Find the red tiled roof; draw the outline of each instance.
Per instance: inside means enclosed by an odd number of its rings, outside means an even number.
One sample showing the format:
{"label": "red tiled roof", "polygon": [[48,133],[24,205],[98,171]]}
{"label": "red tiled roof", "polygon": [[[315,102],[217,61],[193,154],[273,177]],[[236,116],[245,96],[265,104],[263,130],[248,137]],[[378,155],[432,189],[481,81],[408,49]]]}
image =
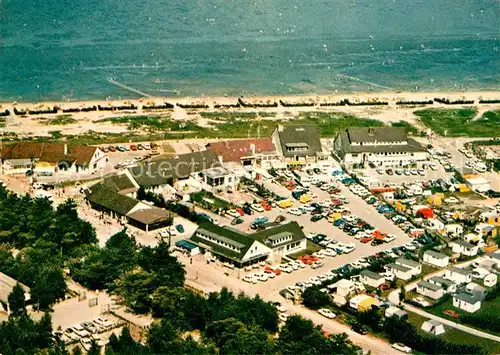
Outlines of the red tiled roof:
{"label": "red tiled roof", "polygon": [[255,153],[271,152],[275,152],[276,150],[271,138],[263,138],[259,139],[234,140],[217,142],[207,144],[206,148],[213,151],[218,155],[222,157],[223,162],[240,162],[242,157],[253,155],[251,145],[255,146]]}
{"label": "red tiled roof", "polygon": [[97,148],[98,147],[90,146],[73,146],[72,148],[71,146],[69,153],[71,157],[71,159],[75,161],[76,164],[80,166],[84,166],[89,165],[91,160],[94,155]]}
{"label": "red tiled roof", "polygon": [[48,143],[24,142],[22,143],[18,143],[10,147],[5,148],[1,152],[1,156],[3,160],[14,159],[30,159],[32,154],[34,159],[39,159],[47,162],[51,162],[56,163],[64,157],[65,153],[65,144]]}

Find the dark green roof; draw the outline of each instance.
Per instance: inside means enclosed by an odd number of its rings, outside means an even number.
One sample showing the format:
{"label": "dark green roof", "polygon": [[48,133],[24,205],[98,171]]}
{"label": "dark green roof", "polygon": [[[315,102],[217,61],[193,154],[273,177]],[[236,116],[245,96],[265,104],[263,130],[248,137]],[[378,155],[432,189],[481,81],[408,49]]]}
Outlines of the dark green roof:
{"label": "dark green roof", "polygon": [[87,195],[87,199],[92,203],[117,213],[121,215],[125,215],[131,211],[139,202],[138,200],[118,193],[114,184],[106,179],[104,181],[91,186]]}
{"label": "dark green roof", "polygon": [[349,136],[349,132],[343,131],[345,132],[340,133],[335,140],[335,142],[340,142],[340,144],[335,143],[335,147],[338,152],[343,155],[347,153],[399,153],[420,152],[424,152],[427,150],[421,144],[412,138],[407,138],[403,140],[407,142],[407,144],[393,144],[369,145],[352,145]]}
{"label": "dark green roof", "polygon": [[[319,133],[316,125],[291,125],[289,126],[280,126],[276,128],[278,131],[279,143],[281,147],[282,153],[285,156],[304,156],[308,155],[310,156],[322,151]],[[293,147],[304,146],[302,145],[307,145],[307,150],[299,152],[287,152],[286,146]]]}
{"label": "dark green roof", "polygon": [[[201,221],[197,230],[193,235],[190,240],[196,244],[201,246],[204,244],[209,246],[213,252],[223,255],[236,261],[240,261],[244,256],[255,241],[258,241],[269,247],[274,248],[287,243],[304,239],[305,235],[297,222],[292,222],[280,225],[275,228],[270,228],[256,233],[248,234],[237,230],[231,227],[224,227],[215,225],[207,221]],[[234,250],[218,245],[196,235],[198,232],[213,237],[234,247],[239,249],[239,251]],[[281,236],[286,234],[292,235],[292,239],[280,244],[271,245],[267,242],[275,236]]]}
{"label": "dark green roof", "polygon": [[119,191],[136,188],[136,185],[134,185],[133,181],[131,181],[127,174],[122,174],[118,175],[112,176],[105,180],[109,183],[113,183]]}
{"label": "dark green roof", "polygon": [[191,173],[198,172],[207,169],[221,166],[217,154],[212,150],[203,151],[184,154],[171,158],[166,158],[153,159],[150,163],[129,168],[131,175],[141,187],[150,187],[162,185],[171,184],[174,179],[187,179]]}

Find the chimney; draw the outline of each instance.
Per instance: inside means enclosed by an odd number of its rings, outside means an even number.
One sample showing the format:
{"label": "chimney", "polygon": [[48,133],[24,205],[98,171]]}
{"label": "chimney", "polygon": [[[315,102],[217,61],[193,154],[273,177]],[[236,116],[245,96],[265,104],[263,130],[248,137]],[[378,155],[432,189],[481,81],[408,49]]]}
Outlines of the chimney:
{"label": "chimney", "polygon": [[278,132],[283,132],[284,128],[284,126],[282,125],[278,125]]}
{"label": "chimney", "polygon": [[67,144],[64,144],[64,155],[68,155],[68,149]]}
{"label": "chimney", "polygon": [[253,156],[254,154],[255,156],[255,144],[251,143],[253,144],[250,144],[250,150]]}
{"label": "chimney", "polygon": [[374,136],[374,128],[368,128],[368,132],[369,136]]}

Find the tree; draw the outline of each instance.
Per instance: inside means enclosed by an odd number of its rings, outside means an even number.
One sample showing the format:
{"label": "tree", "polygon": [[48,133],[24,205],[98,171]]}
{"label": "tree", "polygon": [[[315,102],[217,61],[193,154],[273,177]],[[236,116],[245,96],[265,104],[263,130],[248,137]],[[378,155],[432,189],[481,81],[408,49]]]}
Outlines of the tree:
{"label": "tree", "polygon": [[11,316],[16,317],[26,313],[25,292],[22,286],[17,282],[8,296],[8,301],[10,313]]}
{"label": "tree", "polygon": [[100,355],[101,351],[101,348],[94,339],[92,339],[90,348],[87,352],[87,355]]}
{"label": "tree", "polygon": [[73,355],[82,355],[82,351],[80,347],[78,345],[73,349],[72,354]]}
{"label": "tree", "polygon": [[65,297],[66,290],[67,288],[61,268],[53,265],[46,265],[41,267],[36,275],[30,290],[32,300],[36,308],[43,310],[49,309],[56,301]]}
{"label": "tree", "polygon": [[331,299],[328,293],[322,292],[319,287],[309,287],[304,291],[302,295],[303,301],[304,306],[311,309],[317,309],[325,307],[331,304]]}
{"label": "tree", "polygon": [[406,290],[404,285],[401,285],[400,290],[399,297],[400,303],[404,302],[406,299]]}

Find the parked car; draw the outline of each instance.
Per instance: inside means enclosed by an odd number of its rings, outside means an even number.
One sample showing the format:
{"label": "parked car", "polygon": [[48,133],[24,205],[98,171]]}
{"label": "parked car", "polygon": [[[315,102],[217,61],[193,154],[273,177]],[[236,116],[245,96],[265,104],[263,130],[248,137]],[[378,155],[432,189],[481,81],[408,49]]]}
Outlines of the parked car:
{"label": "parked car", "polygon": [[238,217],[236,218],[235,218],[231,221],[231,225],[235,225],[242,224],[244,222],[243,219],[242,219]]}
{"label": "parked car", "polygon": [[180,233],[184,233],[185,229],[184,231],[184,228],[182,224],[177,224],[175,227],[178,232]]}
{"label": "parked car", "polygon": [[413,350],[409,347],[401,343],[395,343],[391,345],[393,348],[399,351],[407,353],[411,353],[412,351]]}
{"label": "parked car", "polygon": [[444,310],[442,313],[446,315],[450,316],[456,319],[458,319],[460,316],[460,314],[453,310]]}

